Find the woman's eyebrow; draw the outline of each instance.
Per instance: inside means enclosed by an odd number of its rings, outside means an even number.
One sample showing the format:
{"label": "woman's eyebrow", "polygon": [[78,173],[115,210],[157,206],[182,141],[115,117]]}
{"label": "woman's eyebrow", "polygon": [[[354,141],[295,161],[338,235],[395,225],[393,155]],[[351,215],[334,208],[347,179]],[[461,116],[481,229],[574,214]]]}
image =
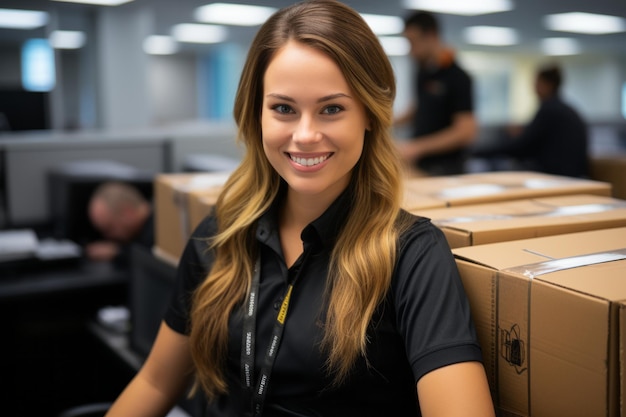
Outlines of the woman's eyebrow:
{"label": "woman's eyebrow", "polygon": [[[322,97],[317,100],[317,103],[321,103],[339,98],[345,98],[352,99],[352,97],[344,93],[337,93]],[[276,93],[270,93],[265,96],[293,103],[297,101],[289,96],[284,95]]]}
{"label": "woman's eyebrow", "polygon": [[337,94],[333,94],[326,96],[325,96],[317,100],[317,103],[320,103],[332,100],[339,98],[347,98],[351,99],[352,97],[346,94],[342,93],[335,93]]}
{"label": "woman's eyebrow", "polygon": [[294,103],[296,102],[295,99],[285,95],[274,93],[270,93],[265,96],[267,97],[273,98],[277,99]]}

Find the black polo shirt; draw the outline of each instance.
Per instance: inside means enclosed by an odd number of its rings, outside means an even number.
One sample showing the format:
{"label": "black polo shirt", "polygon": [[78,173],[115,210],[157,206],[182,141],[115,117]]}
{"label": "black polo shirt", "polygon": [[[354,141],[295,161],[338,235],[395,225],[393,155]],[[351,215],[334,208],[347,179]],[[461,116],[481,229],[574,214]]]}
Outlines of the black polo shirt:
{"label": "black polo shirt", "polygon": [[[416,217],[412,227],[402,236],[398,259],[389,293],[376,312],[370,325],[367,363],[361,357],[344,385],[333,387],[324,367],[326,356],[319,349],[325,310],[324,297],[330,252],[351,205],[351,194],[345,191],[322,216],[306,227],[302,233],[304,252],[291,268],[287,268],[281,250],[277,224],[278,203],[257,221],[256,237],[259,243],[261,260],[261,280],[256,329],[257,333],[255,377],[259,374],[281,299],[288,282],[298,276],[292,295],[283,337],[271,376],[263,415],[272,416],[420,416],[416,392],[416,381],[430,371],[449,364],[482,359],[465,294],[452,256],[443,234],[426,219]],[[213,257],[206,250],[206,241],[201,239],[216,232],[215,218],[208,217],[199,226],[186,247],[179,266],[177,284],[165,321],[173,330],[185,334],[187,329],[190,294],[208,273]],[[242,416],[244,411],[241,376],[242,316],[240,310],[231,315],[229,327],[230,333],[226,376],[230,392],[209,406],[211,416]]]}
{"label": "black polo shirt", "polygon": [[[451,126],[455,115],[460,112],[473,112],[473,96],[471,79],[468,75],[454,60],[446,65],[438,67],[425,67],[420,69],[417,76],[416,91],[418,105],[413,128],[413,137],[418,137],[438,132]],[[448,152],[429,156],[418,160],[417,167],[433,175],[463,174],[465,157],[464,148]]]}

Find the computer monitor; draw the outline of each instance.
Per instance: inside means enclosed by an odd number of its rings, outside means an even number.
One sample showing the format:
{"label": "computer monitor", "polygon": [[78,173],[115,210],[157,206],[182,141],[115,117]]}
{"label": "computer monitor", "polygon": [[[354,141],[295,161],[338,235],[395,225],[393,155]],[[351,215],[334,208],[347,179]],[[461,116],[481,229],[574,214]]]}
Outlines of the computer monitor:
{"label": "computer monitor", "polygon": [[0,89],[0,132],[5,131],[41,130],[50,128],[48,109],[49,93],[28,91],[20,89]]}

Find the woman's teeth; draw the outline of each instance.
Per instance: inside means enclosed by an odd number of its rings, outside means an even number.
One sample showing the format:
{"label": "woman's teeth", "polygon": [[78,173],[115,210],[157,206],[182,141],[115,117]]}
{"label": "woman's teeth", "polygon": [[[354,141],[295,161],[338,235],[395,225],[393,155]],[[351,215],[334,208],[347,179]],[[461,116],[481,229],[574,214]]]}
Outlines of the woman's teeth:
{"label": "woman's teeth", "polygon": [[330,155],[323,156],[321,157],[309,158],[305,158],[295,157],[291,155],[289,155],[290,159],[295,162],[301,165],[306,166],[312,166],[317,165],[327,160]]}

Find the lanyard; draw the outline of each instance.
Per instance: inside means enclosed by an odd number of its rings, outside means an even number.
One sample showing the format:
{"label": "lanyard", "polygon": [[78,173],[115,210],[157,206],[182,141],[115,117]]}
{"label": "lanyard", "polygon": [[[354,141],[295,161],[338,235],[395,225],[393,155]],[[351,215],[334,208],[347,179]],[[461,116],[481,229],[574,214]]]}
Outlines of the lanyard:
{"label": "lanyard", "polygon": [[283,296],[282,303],[276,317],[271,337],[256,385],[253,386],[254,375],[257,306],[259,297],[260,277],[260,256],[256,261],[249,295],[245,307],[243,322],[243,330],[241,356],[241,376],[245,389],[244,404],[252,404],[252,416],[257,417],[261,416],[273,366],[282,338],[292,290],[299,274],[288,286]]}

